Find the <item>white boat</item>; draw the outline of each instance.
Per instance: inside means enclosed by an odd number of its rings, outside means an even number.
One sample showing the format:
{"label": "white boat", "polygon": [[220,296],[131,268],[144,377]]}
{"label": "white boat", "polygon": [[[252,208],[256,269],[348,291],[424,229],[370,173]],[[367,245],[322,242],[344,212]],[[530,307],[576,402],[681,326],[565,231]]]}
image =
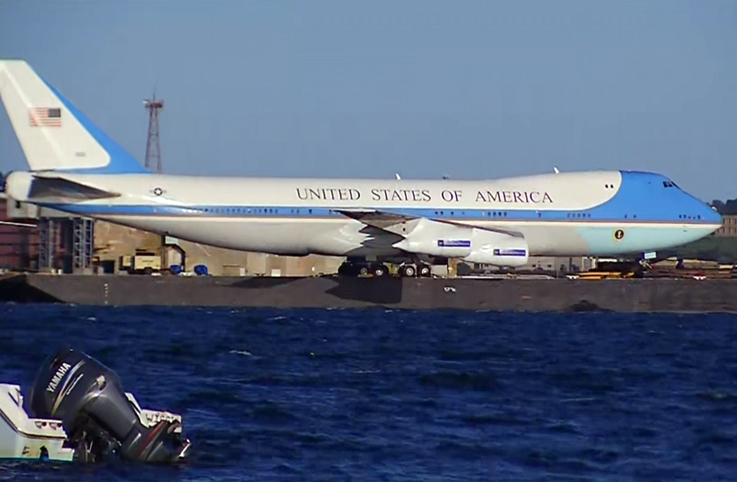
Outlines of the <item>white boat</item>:
{"label": "white boat", "polygon": [[116,375],[87,355],[71,350],[64,350],[51,357],[35,381],[28,405],[25,401],[19,385],[0,383],[0,461],[14,460],[68,462],[96,462],[113,458],[149,462],[179,462],[188,455],[191,443],[182,433],[182,419],[180,415],[165,411],[142,409],[132,393],[122,391],[120,382]]}

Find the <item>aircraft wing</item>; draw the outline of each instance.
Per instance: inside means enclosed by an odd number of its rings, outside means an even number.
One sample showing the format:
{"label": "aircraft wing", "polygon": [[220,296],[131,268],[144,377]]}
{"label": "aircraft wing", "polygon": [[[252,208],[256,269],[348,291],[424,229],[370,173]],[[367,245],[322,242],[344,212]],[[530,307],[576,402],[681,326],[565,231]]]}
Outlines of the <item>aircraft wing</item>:
{"label": "aircraft wing", "polygon": [[378,210],[336,210],[345,216],[356,220],[364,224],[404,238],[392,246],[410,253],[441,257],[461,258],[467,261],[502,266],[521,266],[526,264],[529,255],[527,242],[521,233],[509,230],[475,226],[461,223]]}
{"label": "aircraft wing", "polygon": [[336,210],[345,216],[356,220],[368,226],[374,227],[394,234],[400,234],[396,228],[399,225],[415,219],[419,219],[418,217],[410,216],[388,212],[373,210],[354,210],[347,209],[343,210]]}
{"label": "aircraft wing", "polygon": [[425,220],[445,226],[454,226],[469,229],[480,229],[487,231],[494,232],[520,238],[524,238],[522,233],[515,231],[496,228],[480,227],[457,222],[439,219],[433,219],[378,210],[358,210],[344,209],[336,211],[346,216],[361,222],[364,224],[395,234],[403,236],[409,234],[407,224],[414,221]]}

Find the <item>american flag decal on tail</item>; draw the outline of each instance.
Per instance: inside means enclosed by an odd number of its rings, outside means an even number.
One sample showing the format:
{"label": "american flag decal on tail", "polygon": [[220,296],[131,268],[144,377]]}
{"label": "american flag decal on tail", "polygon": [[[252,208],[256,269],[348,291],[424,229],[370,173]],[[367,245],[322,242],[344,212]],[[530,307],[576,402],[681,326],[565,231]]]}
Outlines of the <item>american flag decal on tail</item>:
{"label": "american flag decal on tail", "polygon": [[38,108],[29,108],[29,120],[30,126],[37,127],[61,127],[61,108],[36,107]]}

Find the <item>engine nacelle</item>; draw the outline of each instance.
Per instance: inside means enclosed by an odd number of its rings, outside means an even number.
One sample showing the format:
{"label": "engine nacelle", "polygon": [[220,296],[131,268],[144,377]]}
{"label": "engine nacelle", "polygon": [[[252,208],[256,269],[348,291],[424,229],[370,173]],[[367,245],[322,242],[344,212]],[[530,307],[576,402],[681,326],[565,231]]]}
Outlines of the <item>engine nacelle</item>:
{"label": "engine nacelle", "polygon": [[440,257],[459,258],[469,262],[508,267],[518,267],[527,264],[529,253],[528,244],[524,238],[501,232],[446,223],[425,219],[421,219],[408,235],[393,246],[408,252]]}
{"label": "engine nacelle", "polygon": [[472,252],[467,256],[463,257],[463,260],[474,263],[489,264],[497,266],[512,267],[519,267],[527,264],[529,256],[528,244],[524,238],[496,232],[478,229],[474,228],[472,238]]}

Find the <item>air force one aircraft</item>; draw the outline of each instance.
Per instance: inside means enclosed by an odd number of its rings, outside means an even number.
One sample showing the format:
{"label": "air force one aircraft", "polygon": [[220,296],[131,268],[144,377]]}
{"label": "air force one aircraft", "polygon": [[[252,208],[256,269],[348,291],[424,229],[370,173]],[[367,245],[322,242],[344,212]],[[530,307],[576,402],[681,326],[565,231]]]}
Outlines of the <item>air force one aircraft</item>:
{"label": "air force one aircraft", "polygon": [[685,192],[666,177],[655,173],[620,171],[557,173],[482,181],[438,180],[279,179],[161,175],[150,173],[21,60],[0,60],[0,95],[31,170],[12,173],[7,177],[6,190],[12,199],[218,247],[286,255],[320,254],[370,259],[408,259],[459,258],[469,262],[509,267],[523,266],[531,255],[566,256],[604,256],[655,251],[701,239],[721,226],[721,217],[704,203]]}

